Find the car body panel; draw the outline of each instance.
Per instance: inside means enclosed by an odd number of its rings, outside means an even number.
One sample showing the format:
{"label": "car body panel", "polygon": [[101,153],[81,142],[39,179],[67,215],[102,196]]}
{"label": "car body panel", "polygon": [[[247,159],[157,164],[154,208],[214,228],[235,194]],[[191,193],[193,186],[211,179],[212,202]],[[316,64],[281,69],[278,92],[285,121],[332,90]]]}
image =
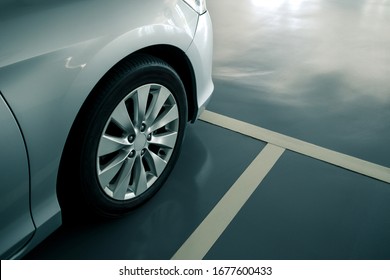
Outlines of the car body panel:
{"label": "car body panel", "polygon": [[213,33],[211,27],[212,25],[210,17],[207,12],[199,17],[197,29],[193,42],[188,50],[186,54],[190,57],[193,64],[195,75],[197,87],[197,97],[198,109],[197,118],[202,113],[210,100],[212,91],[214,90],[214,85],[212,79],[212,64],[208,62],[212,61],[213,49],[209,46],[213,44]]}
{"label": "car body panel", "polygon": [[[135,52],[154,45],[169,45],[187,53],[190,62],[203,56],[196,47],[206,44],[203,49],[209,52],[213,45],[199,42],[203,40],[210,40],[209,36],[202,35],[194,41],[199,15],[181,0],[158,0],[138,1],[118,0],[109,2],[100,0],[73,0],[69,1],[51,0],[9,0],[0,2],[0,89],[5,100],[12,110],[23,134],[29,158],[31,198],[30,203],[32,216],[36,229],[34,236],[25,251],[43,239],[62,223],[56,188],[57,177],[63,149],[75,118],[89,94],[102,77],[121,60]],[[204,104],[212,93],[212,79],[196,72],[211,68],[211,59],[206,67],[200,63],[193,65],[197,83],[202,93],[198,100],[198,104]],[[199,17],[207,18],[208,14]]]}
{"label": "car body panel", "polygon": [[22,135],[12,113],[5,102],[0,95],[0,125],[1,129],[0,146],[5,148],[0,149],[0,164],[1,168],[0,177],[0,195],[1,199],[0,208],[0,220],[2,224],[0,228],[0,255],[7,257],[20,248],[31,238],[35,229],[30,213],[29,194],[29,181],[28,162],[27,155]]}

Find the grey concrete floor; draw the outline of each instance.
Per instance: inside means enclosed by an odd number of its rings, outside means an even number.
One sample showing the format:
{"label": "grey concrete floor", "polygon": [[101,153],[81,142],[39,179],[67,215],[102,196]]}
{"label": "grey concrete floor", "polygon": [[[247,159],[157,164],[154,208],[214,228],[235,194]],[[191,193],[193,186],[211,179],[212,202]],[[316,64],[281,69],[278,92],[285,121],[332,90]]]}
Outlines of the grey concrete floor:
{"label": "grey concrete floor", "polygon": [[387,29],[390,25],[390,2],[381,0],[244,0],[242,1],[209,1],[208,6],[212,15],[215,28],[215,49],[214,78],[216,85],[215,97],[208,109],[322,146],[390,167],[390,79],[390,33]]}
{"label": "grey concrete floor", "polygon": [[[224,0],[210,0],[207,5],[213,18],[215,39],[214,70],[215,93],[208,110],[322,147],[386,167],[390,167],[390,46],[390,2],[382,0]],[[367,177],[357,172],[282,147],[285,151],[219,238],[208,250],[205,259],[390,259],[390,184],[380,179]],[[179,162],[163,189],[150,201],[124,218],[108,222],[79,225],[65,225],[26,257],[28,259],[170,259],[268,143],[201,121],[189,127]]]}

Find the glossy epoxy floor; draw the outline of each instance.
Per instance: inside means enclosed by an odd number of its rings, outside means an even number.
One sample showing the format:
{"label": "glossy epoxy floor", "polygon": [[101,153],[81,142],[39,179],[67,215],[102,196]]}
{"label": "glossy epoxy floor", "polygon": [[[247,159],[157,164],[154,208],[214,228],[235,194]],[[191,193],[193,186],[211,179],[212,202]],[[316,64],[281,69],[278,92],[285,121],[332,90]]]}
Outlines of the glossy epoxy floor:
{"label": "glossy epoxy floor", "polygon": [[[206,247],[202,255],[194,255],[191,246],[184,248],[179,256],[210,259],[390,259],[390,186],[389,182],[390,152],[390,46],[390,1],[376,0],[255,0],[233,1],[212,0],[207,3],[213,19],[215,40],[214,67],[215,94],[208,108],[209,111],[254,125],[243,131],[228,119],[229,129],[225,129],[214,117],[206,117],[188,129],[180,161],[163,189],[148,203],[124,218],[104,223],[91,222],[81,225],[66,224],[25,258],[31,259],[171,259],[185,242],[196,240],[196,247]],[[217,226],[222,231],[210,245],[204,246],[209,240],[202,240],[202,231],[208,230],[206,221],[219,201],[224,201],[229,189],[234,188],[240,193],[247,192],[247,184],[255,185],[252,193],[229,223],[220,216],[235,206],[223,202]],[[372,170],[372,176],[364,175],[341,160],[341,168],[326,160],[342,158],[344,154],[366,161],[368,165],[357,160],[357,164]],[[271,167],[259,181],[250,183],[245,172],[253,166],[253,161]],[[275,137],[254,137],[251,132],[263,128],[278,133]],[[260,153],[275,147],[280,153],[272,159]],[[326,148],[324,157],[319,158],[316,148]],[[296,148],[288,146],[297,139],[302,140]],[[198,241],[192,236],[201,227]],[[309,149],[310,144],[316,145],[314,151]],[[283,136],[291,137],[284,143]]]}

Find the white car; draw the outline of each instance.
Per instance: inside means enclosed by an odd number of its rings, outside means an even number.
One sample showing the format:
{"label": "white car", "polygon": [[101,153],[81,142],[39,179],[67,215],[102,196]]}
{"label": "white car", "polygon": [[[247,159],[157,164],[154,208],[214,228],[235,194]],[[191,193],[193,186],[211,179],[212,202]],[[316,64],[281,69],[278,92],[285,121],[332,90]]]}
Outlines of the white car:
{"label": "white car", "polygon": [[207,104],[213,91],[211,75],[212,51],[212,24],[204,0],[117,0],[113,1],[93,0],[1,0],[0,5],[0,125],[0,255],[2,259],[20,258],[62,224],[62,212],[82,213],[87,211],[110,217],[125,213],[149,199],[162,185],[171,171],[177,159],[187,123],[195,121]]}

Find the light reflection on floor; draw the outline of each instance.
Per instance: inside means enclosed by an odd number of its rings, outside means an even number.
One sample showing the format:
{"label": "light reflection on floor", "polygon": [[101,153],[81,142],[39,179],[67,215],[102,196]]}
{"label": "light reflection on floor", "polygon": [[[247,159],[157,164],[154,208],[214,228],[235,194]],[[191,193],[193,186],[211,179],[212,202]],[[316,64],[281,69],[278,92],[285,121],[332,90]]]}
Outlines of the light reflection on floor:
{"label": "light reflection on floor", "polygon": [[208,6],[213,17],[215,40],[214,63],[214,77],[217,85],[214,97],[210,105],[210,110],[270,129],[297,138],[383,165],[390,166],[390,121],[390,82],[388,78],[390,71],[390,34],[387,29],[390,24],[390,5],[383,1],[367,1],[281,0],[275,1],[247,0],[240,1],[209,1]]}

